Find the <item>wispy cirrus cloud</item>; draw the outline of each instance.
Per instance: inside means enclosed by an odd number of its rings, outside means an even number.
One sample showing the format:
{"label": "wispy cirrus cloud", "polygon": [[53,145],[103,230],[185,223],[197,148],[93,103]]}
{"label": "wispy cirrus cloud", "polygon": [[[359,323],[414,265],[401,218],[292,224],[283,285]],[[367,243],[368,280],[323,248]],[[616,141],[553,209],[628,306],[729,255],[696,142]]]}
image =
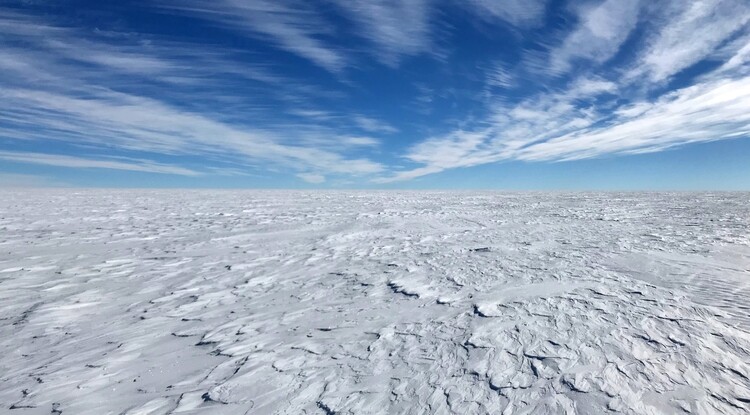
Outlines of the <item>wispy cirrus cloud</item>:
{"label": "wispy cirrus cloud", "polygon": [[[742,137],[750,134],[750,102],[747,98],[750,93],[750,78],[740,78],[707,82],[672,92],[653,102],[636,102],[617,114],[613,120],[604,120],[605,126],[575,131],[520,150],[517,158],[525,160],[570,160],[600,156],[606,154],[652,152],[684,144]],[[638,110],[627,111],[634,108]]]}
{"label": "wispy cirrus cloud", "polygon": [[732,46],[736,46],[730,50],[729,58],[721,67],[717,72],[720,73],[735,71],[742,71],[746,76],[748,73],[748,69],[746,65],[750,60],[750,34],[738,39]]}
{"label": "wispy cirrus cloud", "polygon": [[237,30],[273,43],[280,48],[306,59],[331,72],[339,72],[349,64],[345,55],[328,44],[324,39],[334,34],[331,24],[312,9],[309,3],[297,0],[276,1],[268,0],[250,0],[246,1],[234,0],[186,0],[188,1],[167,2],[160,5],[166,9],[178,10],[212,22],[217,25]]}
{"label": "wispy cirrus cloud", "polygon": [[487,80],[486,84],[490,87],[506,88],[510,88],[514,86],[516,81],[514,75],[503,63],[499,63],[492,66],[492,67],[488,72],[486,76]]}
{"label": "wispy cirrus cloud", "polygon": [[350,18],[358,27],[357,34],[371,42],[374,46],[375,54],[381,62],[394,67],[398,65],[401,57],[421,54],[433,50],[434,44],[432,37],[431,17],[433,3],[429,0],[403,0],[399,1],[367,0],[332,0],[342,10],[344,15]]}
{"label": "wispy cirrus cloud", "polygon": [[[304,96],[320,96],[331,93],[274,73],[272,65],[249,65],[238,62],[242,55],[235,50],[176,41],[143,34],[111,32],[64,26],[53,21],[0,9],[0,27],[4,36],[0,46],[0,68],[5,69],[3,83],[28,85],[55,90],[74,89],[81,85],[117,88],[136,86],[144,92],[153,92],[146,90],[168,87],[174,92],[186,90],[192,93],[196,88],[217,89],[231,83],[239,85],[241,81],[255,81],[248,86],[244,86],[243,91],[255,86],[269,86],[273,96],[282,96],[288,101],[300,100]],[[296,91],[297,99],[289,96]]]}
{"label": "wispy cirrus cloud", "polygon": [[578,14],[579,25],[569,33],[561,45],[551,51],[547,70],[553,73],[563,73],[569,71],[573,62],[578,59],[587,60],[587,65],[604,63],[615,55],[637,25],[640,8],[640,0],[607,0],[593,6],[588,5],[581,8]]}
{"label": "wispy cirrus cloud", "polygon": [[[546,90],[516,102],[509,102],[501,96],[489,97],[487,117],[442,135],[430,138],[412,146],[403,157],[417,166],[378,178],[378,183],[407,180],[451,169],[512,160],[535,161],[556,161],[659,151],[686,144],[750,136],[750,61],[748,23],[750,16],[750,4],[732,0],[708,0],[688,3],[675,1],[666,3],[659,8],[651,5],[644,7],[638,3],[606,0],[579,10],[579,22],[558,46],[548,51],[548,65],[541,69],[551,75],[568,77],[574,63],[580,61],[585,71],[567,83],[566,87]],[[664,91],[663,82],[695,64],[707,60],[716,62],[712,69],[705,71],[686,87]],[[616,56],[638,26],[645,28],[619,66],[605,65]],[[491,86],[499,80],[512,79],[513,73],[501,72],[499,77],[489,76],[487,83]]]}
{"label": "wispy cirrus cloud", "polygon": [[[378,0],[328,0],[315,3],[293,0],[276,1],[264,0],[239,1],[235,0],[190,0],[161,4],[166,9],[180,11],[213,23],[222,27],[268,41],[275,46],[308,60],[332,73],[339,74],[346,68],[357,65],[354,55],[366,52],[373,55],[382,63],[396,68],[403,57],[436,52],[433,36],[433,11],[435,4],[429,0],[382,1]],[[363,39],[370,43],[365,47],[340,48],[336,41],[343,36]],[[317,6],[326,6],[333,4],[341,17],[346,20],[342,23],[319,12]],[[343,27],[354,24],[355,30],[343,34]]]}
{"label": "wispy cirrus cloud", "polygon": [[392,134],[398,132],[398,129],[386,122],[372,118],[361,115],[356,115],[351,118],[356,125],[356,126],[368,132],[375,133],[381,133]]}
{"label": "wispy cirrus cloud", "polygon": [[[394,134],[400,131],[396,127],[382,120],[355,113],[347,113],[345,114],[317,109],[311,109],[297,108],[289,111],[289,114],[313,121],[338,125],[344,124],[351,127],[370,133]],[[326,134],[330,134],[330,131],[325,131]]]}
{"label": "wispy cirrus cloud", "polygon": [[0,189],[15,188],[23,189],[34,188],[40,188],[59,187],[70,186],[70,184],[58,180],[43,176],[28,174],[0,173]]}
{"label": "wispy cirrus cloud", "polygon": [[612,114],[589,108],[580,109],[572,105],[567,94],[507,109],[485,127],[469,131],[458,130],[441,137],[432,138],[413,147],[405,158],[422,166],[377,179],[381,183],[407,180],[451,169],[511,160],[540,161],[557,161],[589,158],[612,154],[631,154],[659,151],[679,145],[750,136],[750,78],[714,80],[672,92],[654,101],[637,102],[621,107]]}
{"label": "wispy cirrus cloud", "polygon": [[321,184],[325,182],[326,181],[326,177],[320,174],[310,173],[301,173],[296,176],[308,183],[315,184]]}
{"label": "wispy cirrus cloud", "polygon": [[544,17],[547,5],[547,0],[507,0],[503,1],[487,0],[469,0],[460,2],[464,6],[472,9],[480,18],[491,20],[498,19],[516,26],[535,26],[540,25]]}
{"label": "wispy cirrus cloud", "polygon": [[13,162],[45,165],[63,167],[105,169],[131,171],[188,176],[199,176],[203,173],[182,167],[167,165],[146,160],[140,160],[136,159],[125,161],[107,158],[90,158],[42,153],[28,152],[20,152],[0,151],[0,159]]}
{"label": "wispy cirrus cloud", "polygon": [[[595,0],[563,4],[546,0],[493,2],[489,1],[262,0],[197,0],[139,3],[136,9],[146,15],[134,23],[142,30],[125,30],[129,24],[110,24],[98,18],[81,26],[78,16],[55,16],[62,7],[12,0],[0,10],[0,131],[7,160],[25,163],[160,173],[174,166],[170,174],[241,175],[279,170],[313,184],[372,179],[381,182],[406,180],[451,169],[512,160],[553,161],[662,150],[684,144],[747,135],[746,81],[750,73],[750,4],[741,0],[666,1],[662,2]],[[13,153],[36,143],[52,143],[62,154],[31,153],[25,158]],[[167,17],[173,26],[156,29],[147,22]],[[183,31],[182,23],[198,29]]]}
{"label": "wispy cirrus cloud", "polygon": [[704,0],[692,2],[673,2],[661,12],[663,25],[652,38],[629,75],[634,80],[645,74],[652,81],[657,82],[665,80],[713,54],[721,44],[746,27],[750,21],[750,5],[745,0]]}
{"label": "wispy cirrus cloud", "polygon": [[[224,123],[201,115],[183,111],[152,99],[108,91],[94,91],[86,97],[77,97],[27,90],[5,90],[3,94],[5,120],[13,122],[26,121],[32,116],[36,128],[32,131],[26,131],[19,138],[32,139],[42,137],[49,139],[64,138],[69,141],[136,151],[176,155],[202,155],[218,159],[230,157],[236,161],[257,162],[266,161],[301,169],[314,168],[334,173],[365,174],[378,172],[383,168],[377,163],[362,159],[347,159],[334,152],[308,147],[283,143],[284,139],[271,131],[258,130]],[[108,137],[103,143],[101,137]]]}
{"label": "wispy cirrus cloud", "polygon": [[[287,99],[284,90],[297,95],[316,92],[258,67],[241,68],[225,57],[223,51],[149,38],[144,47],[142,38],[122,40],[115,34],[100,36],[38,20],[18,13],[7,13],[0,20],[9,41],[0,43],[0,56],[9,57],[0,61],[6,75],[0,82],[0,135],[8,139],[31,141],[56,141],[72,145],[84,145],[95,150],[92,155],[109,149],[142,155],[137,163],[102,159],[98,165],[93,159],[75,164],[72,159],[13,155],[16,162],[57,165],[67,167],[92,167],[134,171],[167,172],[167,167],[157,163],[147,164],[146,157],[205,157],[221,169],[223,164],[244,165],[254,169],[265,165],[284,166],[302,172],[313,170],[329,174],[366,175],[381,171],[383,165],[361,157],[349,157],[344,153],[356,147],[377,145],[377,138],[356,136],[335,131],[323,123],[307,124],[302,128],[283,122],[274,122],[272,116],[266,112],[268,121],[261,126],[242,123],[252,111],[263,112],[268,100],[254,108],[243,94],[234,102],[235,79],[252,79],[268,86],[268,96],[283,95],[281,102],[296,106],[300,98]],[[193,170],[174,168],[173,174],[189,175]],[[198,98],[204,102],[183,101],[183,97]],[[211,102],[217,103],[221,111],[211,111]],[[125,92],[133,89],[136,84],[140,93]],[[179,82],[180,88],[164,87]]]}

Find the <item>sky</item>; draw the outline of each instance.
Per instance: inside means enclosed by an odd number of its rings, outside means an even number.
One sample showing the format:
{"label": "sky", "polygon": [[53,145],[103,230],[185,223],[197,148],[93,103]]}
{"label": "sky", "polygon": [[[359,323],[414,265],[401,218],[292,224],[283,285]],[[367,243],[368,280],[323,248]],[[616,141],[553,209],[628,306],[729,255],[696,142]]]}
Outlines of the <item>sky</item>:
{"label": "sky", "polygon": [[750,190],[750,1],[744,0],[201,0],[5,0],[0,3],[0,187],[80,186],[105,187],[452,189]]}

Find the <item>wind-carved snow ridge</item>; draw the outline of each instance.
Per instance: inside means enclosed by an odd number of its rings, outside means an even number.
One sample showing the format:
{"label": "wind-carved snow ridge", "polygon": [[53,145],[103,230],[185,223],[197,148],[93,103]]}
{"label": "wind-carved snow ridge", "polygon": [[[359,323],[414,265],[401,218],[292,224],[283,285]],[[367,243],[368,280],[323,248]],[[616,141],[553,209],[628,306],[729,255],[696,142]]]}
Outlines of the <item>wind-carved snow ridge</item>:
{"label": "wind-carved snow ridge", "polygon": [[468,414],[710,414],[744,414],[750,411],[750,193],[653,194],[540,194],[527,193],[74,191],[4,191],[0,196],[0,414],[334,414],[401,413]]}

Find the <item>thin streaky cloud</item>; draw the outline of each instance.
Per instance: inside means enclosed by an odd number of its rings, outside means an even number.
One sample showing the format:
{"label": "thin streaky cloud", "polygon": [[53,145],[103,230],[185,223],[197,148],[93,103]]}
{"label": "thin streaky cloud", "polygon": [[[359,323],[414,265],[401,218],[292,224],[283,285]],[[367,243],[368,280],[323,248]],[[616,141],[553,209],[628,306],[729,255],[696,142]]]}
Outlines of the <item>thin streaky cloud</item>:
{"label": "thin streaky cloud", "polygon": [[689,2],[679,7],[667,8],[667,22],[651,40],[629,76],[636,81],[640,75],[646,74],[651,81],[658,82],[665,80],[711,55],[720,45],[733,35],[747,26],[750,21],[750,4],[743,0],[702,0],[704,1]]}
{"label": "thin streaky cloud", "polygon": [[409,180],[445,171],[435,181],[451,176],[451,171],[492,163],[499,172],[508,161],[523,161],[530,164],[651,153],[670,159],[674,147],[690,153],[693,143],[748,139],[747,81],[750,77],[750,4],[742,0],[666,0],[662,2],[599,0],[580,2],[525,1],[337,0],[199,0],[129,3],[113,9],[91,1],[85,15],[52,3],[9,0],[0,9],[0,151],[6,151],[5,166],[17,166],[7,158],[29,152],[25,169],[51,161],[35,148],[49,148],[59,167],[84,168],[82,163],[64,162],[64,157],[81,158],[100,165],[156,169],[176,167],[222,181],[280,180],[329,187],[345,182],[360,186]]}
{"label": "thin streaky cloud", "polygon": [[498,20],[506,22],[514,26],[520,27],[537,26],[541,24],[545,15],[547,4],[547,0],[507,0],[503,1],[487,0],[465,0],[458,3],[470,9],[480,18],[487,20]]}
{"label": "thin streaky cloud", "polygon": [[7,173],[0,173],[0,189],[5,188],[17,188],[21,189],[36,188],[41,188],[60,187],[71,186],[70,184],[44,176],[38,175]]}
{"label": "thin streaky cloud", "polygon": [[375,133],[381,133],[390,134],[397,133],[398,129],[387,123],[383,121],[361,115],[355,115],[352,119],[356,125],[358,127],[368,132]]}
{"label": "thin streaky cloud", "polygon": [[590,129],[566,135],[523,149],[517,158],[527,160],[544,160],[555,159],[570,160],[600,156],[604,154],[614,154],[626,151],[657,151],[684,144],[734,138],[746,134],[750,128],[750,102],[747,98],[750,94],[750,79],[745,78],[734,80],[724,80],[706,83],[679,90],[651,103],[646,111],[633,117],[623,116],[603,129]]}
{"label": "thin streaky cloud", "polygon": [[[221,50],[191,50],[188,44],[165,42],[167,46],[152,42],[145,48],[119,44],[113,45],[100,38],[78,39],[82,32],[67,28],[56,29],[48,22],[40,22],[41,33],[56,33],[53,39],[31,34],[24,38],[24,47],[13,44],[0,44],[0,56],[13,57],[0,64],[8,70],[6,79],[16,79],[27,88],[7,86],[1,92],[0,133],[9,138],[25,140],[55,140],[124,151],[179,155],[209,156],[220,159],[222,155],[257,164],[281,164],[304,170],[311,167],[336,174],[366,174],[383,170],[379,164],[361,157],[350,158],[340,153],[354,147],[377,145],[376,138],[353,137],[334,132],[323,125],[295,129],[271,124],[253,128],[216,119],[218,114],[195,113],[165,101],[169,93],[158,98],[117,92],[112,88],[137,82],[131,78],[155,80],[189,76],[213,81],[213,73],[256,79],[273,87],[270,93],[283,95],[286,89],[298,97],[282,100],[293,105],[317,93],[299,82],[272,73],[260,66],[249,66],[242,70],[237,64],[226,61],[227,57]],[[27,19],[4,19],[5,27],[15,27],[17,33],[26,33]],[[298,140],[298,144],[284,143],[292,133]],[[305,148],[304,141],[315,141],[314,145]],[[212,94],[211,100],[222,99],[218,94]]]}
{"label": "thin streaky cloud", "polygon": [[567,72],[576,60],[586,60],[587,65],[604,63],[615,55],[637,25],[640,8],[639,0],[607,0],[597,5],[584,7],[580,11],[578,17],[579,24],[565,39],[561,45],[550,52],[549,70],[555,73]]}
{"label": "thin streaky cloud", "polygon": [[52,131],[63,131],[70,137],[91,144],[101,144],[101,137],[108,137],[107,145],[135,151],[154,152],[177,155],[202,154],[226,154],[294,166],[311,166],[336,173],[365,174],[381,171],[382,167],[378,164],[364,159],[347,159],[336,153],[309,147],[281,144],[282,140],[271,132],[229,125],[204,116],[182,111],[155,100],[120,93],[100,92],[85,99],[57,94],[23,90],[5,91],[7,112],[22,117],[17,108],[32,110],[39,130],[47,126],[49,136],[53,136]]}
{"label": "thin streaky cloud", "polygon": [[709,81],[672,92],[652,102],[637,102],[624,107],[613,116],[608,113],[572,111],[571,99],[611,91],[612,85],[596,81],[597,88],[580,86],[592,82],[588,80],[576,82],[570,90],[553,97],[546,96],[537,101],[510,109],[507,116],[499,116],[491,127],[475,131],[457,131],[446,136],[427,140],[413,147],[406,156],[409,160],[423,166],[376,179],[380,183],[406,180],[455,168],[467,167],[507,160],[544,161],[575,160],[602,156],[609,154],[631,154],[660,151],[681,145],[742,137],[750,132],[750,77]]}
{"label": "thin streaky cloud", "polygon": [[297,178],[298,177],[304,181],[311,184],[321,184],[325,182],[326,180],[325,176],[319,174],[311,173],[301,173],[297,174]]}
{"label": "thin streaky cloud", "polygon": [[18,152],[0,151],[0,159],[18,163],[37,164],[61,167],[105,169],[178,175],[187,176],[200,176],[202,173],[182,167],[166,165],[146,160],[141,160],[128,162],[98,158],[87,158],[53,154],[26,152]]}
{"label": "thin streaky cloud", "polygon": [[343,13],[355,23],[358,29],[357,34],[365,38],[374,45],[374,54],[381,62],[393,67],[398,66],[403,56],[411,56],[429,52],[435,47],[432,31],[432,12],[433,2],[429,0],[408,0],[394,1],[372,0],[333,0]]}
{"label": "thin streaky cloud", "polygon": [[304,2],[293,0],[286,1],[254,0],[243,1],[233,0],[208,1],[204,0],[189,0],[162,4],[163,7],[192,14],[197,17],[211,21],[218,25],[260,37],[287,51],[309,60],[319,66],[334,73],[339,72],[348,65],[347,59],[343,54],[326,44],[322,37],[331,35],[330,24],[326,22]]}

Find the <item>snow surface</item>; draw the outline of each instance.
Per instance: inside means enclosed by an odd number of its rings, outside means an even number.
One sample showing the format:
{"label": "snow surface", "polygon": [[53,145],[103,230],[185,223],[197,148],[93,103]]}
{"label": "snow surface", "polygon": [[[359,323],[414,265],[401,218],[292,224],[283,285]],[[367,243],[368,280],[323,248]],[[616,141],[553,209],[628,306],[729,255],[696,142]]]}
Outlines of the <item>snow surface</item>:
{"label": "snow surface", "polygon": [[0,196],[0,412],[14,414],[282,414],[413,413],[456,414],[747,413],[750,409],[750,193],[598,194],[413,192],[45,191],[1,191]]}

